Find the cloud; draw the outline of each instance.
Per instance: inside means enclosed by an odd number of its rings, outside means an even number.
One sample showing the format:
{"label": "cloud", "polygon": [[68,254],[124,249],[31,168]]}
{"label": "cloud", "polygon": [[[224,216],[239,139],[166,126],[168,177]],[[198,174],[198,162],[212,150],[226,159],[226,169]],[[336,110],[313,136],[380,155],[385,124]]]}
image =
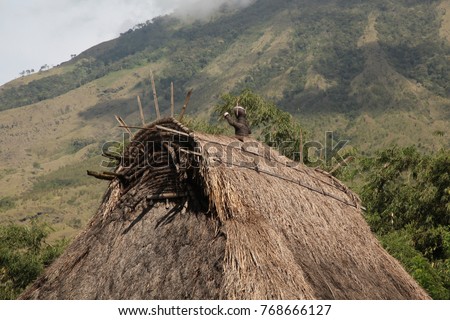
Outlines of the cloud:
{"label": "cloud", "polygon": [[249,4],[254,0],[104,0],[93,1],[87,0],[31,0],[9,1],[0,0],[0,38],[3,44],[0,53],[0,85],[18,76],[21,71],[32,68],[37,70],[44,64],[55,65],[68,60],[71,54],[77,54],[99,43],[113,38],[137,24],[149,20],[157,16],[175,12],[179,15],[188,16],[192,18],[203,18],[211,14],[225,4],[237,7],[242,7]]}
{"label": "cloud", "polygon": [[247,6],[256,0],[215,0],[210,1],[204,0],[170,0],[163,3],[174,9],[174,13],[179,16],[186,16],[192,18],[198,18],[200,19],[208,17],[219,9],[224,5],[235,8],[239,8]]}

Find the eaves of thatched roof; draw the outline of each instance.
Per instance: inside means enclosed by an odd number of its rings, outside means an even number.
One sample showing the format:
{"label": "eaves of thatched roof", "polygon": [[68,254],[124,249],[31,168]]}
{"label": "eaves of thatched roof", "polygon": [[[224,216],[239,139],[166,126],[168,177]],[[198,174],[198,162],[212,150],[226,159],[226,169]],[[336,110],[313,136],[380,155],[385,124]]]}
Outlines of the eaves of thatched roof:
{"label": "eaves of thatched roof", "polygon": [[110,176],[112,180],[98,211],[89,224],[65,252],[21,297],[28,299],[329,299],[428,299],[428,295],[380,245],[362,216],[358,197],[332,176],[291,161],[259,142],[249,138],[242,142],[233,137],[217,136],[192,132],[171,117],[154,122],[138,132],[122,157],[122,162]]}

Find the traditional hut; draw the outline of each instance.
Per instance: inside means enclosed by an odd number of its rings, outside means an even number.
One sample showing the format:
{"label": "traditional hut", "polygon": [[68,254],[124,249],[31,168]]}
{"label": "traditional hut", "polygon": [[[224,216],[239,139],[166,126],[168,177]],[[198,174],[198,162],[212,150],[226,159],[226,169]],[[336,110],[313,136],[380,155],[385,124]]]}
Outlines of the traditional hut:
{"label": "traditional hut", "polygon": [[380,245],[361,215],[359,198],[331,175],[293,162],[257,141],[249,138],[242,142],[230,137],[194,133],[172,118],[157,120],[138,132],[128,146],[114,172],[93,175],[112,180],[99,209],[86,228],[69,247],[20,298],[25,299],[429,299],[428,295]]}

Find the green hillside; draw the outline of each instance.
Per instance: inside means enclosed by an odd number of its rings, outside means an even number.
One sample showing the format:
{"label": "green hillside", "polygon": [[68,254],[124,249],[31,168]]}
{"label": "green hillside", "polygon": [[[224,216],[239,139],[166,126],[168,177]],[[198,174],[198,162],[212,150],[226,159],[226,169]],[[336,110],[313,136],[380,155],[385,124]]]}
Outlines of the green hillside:
{"label": "green hillside", "polygon": [[[72,238],[94,213],[107,184],[85,176],[86,169],[101,171],[101,147],[104,142],[123,139],[113,115],[118,114],[130,125],[140,125],[136,96],[141,97],[147,122],[155,119],[149,70],[154,72],[162,114],[168,115],[170,103],[170,83],[174,81],[176,109],[180,111],[187,90],[194,89],[188,110],[192,118],[215,122],[219,116],[212,111],[224,93],[236,95],[248,88],[295,116],[307,133],[306,138],[324,143],[326,131],[333,131],[334,139],[347,139],[352,150],[362,155],[374,155],[377,151],[396,145],[403,147],[413,145],[422,152],[434,152],[450,148],[450,0],[259,0],[241,10],[224,8],[206,21],[187,22],[173,16],[159,17],[123,32],[120,37],[93,47],[57,67],[15,80],[0,87],[0,223],[23,221],[38,215],[54,227],[51,239]],[[386,242],[396,242],[386,235]],[[357,177],[353,182],[358,187]]]}
{"label": "green hillside", "polygon": [[[219,94],[225,92],[239,92],[244,88],[249,88],[273,100],[285,110],[299,116],[317,134],[326,130],[334,130],[364,151],[393,143],[417,144],[424,149],[434,149],[448,142],[448,136],[439,140],[432,133],[445,130],[450,115],[449,62],[450,45],[447,32],[449,16],[448,1],[276,1],[260,0],[253,5],[237,12],[226,12],[206,22],[187,24],[169,16],[154,19],[122,34],[119,38],[93,47],[61,66],[66,72],[45,76],[45,72],[35,80],[22,84],[8,84],[0,93],[0,111],[54,98],[122,70],[133,72],[136,68],[149,67],[156,68],[158,87],[165,90],[162,105],[167,107],[168,90],[171,80],[176,83],[176,96],[180,103],[187,89],[191,87],[195,90],[195,106],[190,112],[203,111],[216,101]],[[130,97],[138,93],[149,99],[148,76],[138,80],[126,90]]]}
{"label": "green hillside", "polygon": [[138,123],[136,96],[140,96],[145,106],[148,118],[153,117],[149,70],[155,72],[161,107],[167,114],[170,82],[174,81],[177,106],[181,106],[186,90],[193,88],[194,94],[188,111],[207,120],[220,95],[228,92],[236,94],[247,88],[271,100],[280,107],[296,116],[310,134],[309,139],[324,140],[324,131],[334,131],[335,137],[350,140],[351,146],[367,154],[391,145],[416,145],[423,150],[437,150],[450,144],[448,126],[450,118],[450,35],[450,1],[378,1],[279,1],[259,0],[247,8],[237,11],[224,10],[208,20],[187,23],[171,16],[160,17],[138,25],[116,39],[97,45],[56,68],[13,81],[0,88],[1,150],[2,167],[1,184],[9,186],[4,196],[20,197],[20,193],[32,188],[37,179],[69,165],[77,165],[84,156],[70,151],[73,145],[81,146],[79,152],[89,153],[85,149],[98,147],[98,142],[119,137],[120,131],[114,128],[114,114],[118,114],[131,123]]}

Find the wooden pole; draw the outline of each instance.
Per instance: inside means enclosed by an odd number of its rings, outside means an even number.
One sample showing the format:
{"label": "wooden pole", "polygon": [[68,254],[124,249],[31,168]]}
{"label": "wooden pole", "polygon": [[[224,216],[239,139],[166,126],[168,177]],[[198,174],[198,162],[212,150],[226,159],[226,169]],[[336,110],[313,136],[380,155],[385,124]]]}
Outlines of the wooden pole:
{"label": "wooden pole", "polygon": [[330,174],[334,173],[336,171],[341,168],[341,167],[346,166],[351,162],[355,159],[354,158],[353,156],[350,156],[346,158],[343,162],[339,162],[329,173]]}
{"label": "wooden pole", "polygon": [[121,127],[125,129],[126,132],[130,134],[130,138],[134,137],[133,133],[131,131],[123,119],[119,116],[115,115],[116,120],[119,122],[120,126]]}
{"label": "wooden pole", "polygon": [[173,133],[174,133],[184,136],[190,137],[190,135],[186,133],[176,130],[164,127],[165,126],[156,125],[155,127],[158,129]]}
{"label": "wooden pole", "polygon": [[101,174],[108,176],[111,176],[121,178],[125,177],[123,175],[123,174],[118,173],[114,172],[109,172],[105,171]]}
{"label": "wooden pole", "polygon": [[152,131],[156,131],[155,128],[157,129],[184,136],[188,137],[192,136],[190,134],[176,130],[162,126],[158,125],[155,125],[155,127],[149,128],[145,127],[133,126],[122,125],[118,127],[127,129],[131,128],[138,129],[142,129]]}
{"label": "wooden pole", "polygon": [[146,198],[148,200],[160,200],[176,198],[185,197],[189,195],[186,193],[161,193],[159,194],[147,195]]}
{"label": "wooden pole", "polygon": [[130,129],[130,128],[133,129],[140,129],[152,131],[156,131],[155,128],[151,128],[138,126],[134,126],[120,125],[119,127],[127,129],[127,128]]}
{"label": "wooden pole", "polygon": [[191,88],[188,92],[186,97],[185,100],[184,104],[179,117],[179,121],[181,121],[183,117],[185,112],[191,96],[193,90]]}
{"label": "wooden pole", "polygon": [[140,112],[140,114],[143,126],[147,125],[145,124],[145,120],[144,116],[143,109],[140,97],[138,96],[137,95],[137,100]]}
{"label": "wooden pole", "polygon": [[157,119],[160,119],[160,114],[158,101],[156,89],[153,73],[150,69],[150,71],[151,81],[153,93],[154,100],[155,106],[155,108]]}
{"label": "wooden pole", "polygon": [[169,155],[172,159],[174,165],[178,174],[179,170],[180,172],[179,164],[178,166],[177,160],[176,153],[173,147],[171,147],[168,143],[164,143],[163,145],[167,150],[169,154]]}
{"label": "wooden pole", "polygon": [[174,115],[174,84],[175,83],[171,82],[171,116],[173,119]]}
{"label": "wooden pole", "polygon": [[299,146],[300,160],[299,162],[303,164],[304,163],[303,158],[303,133],[301,127],[300,129],[300,137]]}
{"label": "wooden pole", "polygon": [[110,181],[114,179],[116,177],[112,175],[108,175],[88,170],[87,173],[87,175],[92,176],[98,179],[102,180],[106,180]]}

